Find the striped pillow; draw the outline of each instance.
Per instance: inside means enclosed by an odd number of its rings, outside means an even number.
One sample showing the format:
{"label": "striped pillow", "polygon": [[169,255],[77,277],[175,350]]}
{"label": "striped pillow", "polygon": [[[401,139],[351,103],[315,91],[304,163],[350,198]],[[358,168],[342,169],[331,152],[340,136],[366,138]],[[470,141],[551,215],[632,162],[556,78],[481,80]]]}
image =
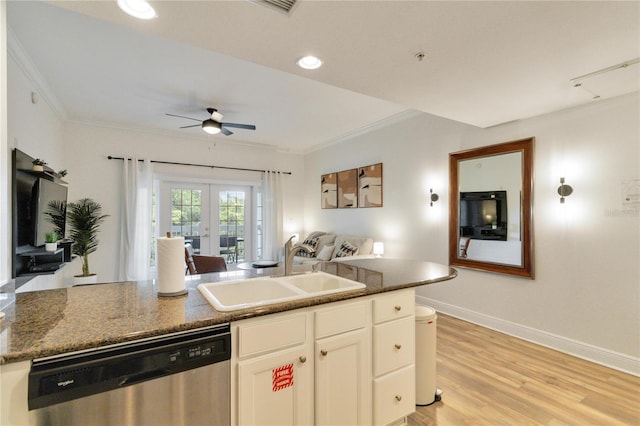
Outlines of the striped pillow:
{"label": "striped pillow", "polygon": [[357,254],[359,248],[353,245],[347,241],[346,241],[341,244],[341,245],[337,252],[335,253],[334,258],[343,257],[353,256]]}

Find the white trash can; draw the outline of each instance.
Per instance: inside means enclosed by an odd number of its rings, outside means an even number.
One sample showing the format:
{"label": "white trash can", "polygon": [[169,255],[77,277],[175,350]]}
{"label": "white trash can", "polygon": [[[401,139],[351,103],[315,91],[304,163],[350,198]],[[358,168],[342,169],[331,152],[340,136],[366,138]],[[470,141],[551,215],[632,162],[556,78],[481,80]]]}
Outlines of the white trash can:
{"label": "white trash can", "polygon": [[415,364],[416,376],[416,405],[422,406],[431,404],[440,400],[441,391],[436,386],[436,321],[437,317],[435,309],[429,307],[417,305],[415,309],[416,345],[416,360]]}

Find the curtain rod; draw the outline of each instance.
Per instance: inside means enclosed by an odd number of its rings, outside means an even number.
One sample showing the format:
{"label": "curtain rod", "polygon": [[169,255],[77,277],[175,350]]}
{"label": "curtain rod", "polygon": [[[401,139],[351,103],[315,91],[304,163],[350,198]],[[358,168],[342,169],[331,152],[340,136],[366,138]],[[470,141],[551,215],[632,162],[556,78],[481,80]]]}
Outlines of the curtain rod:
{"label": "curtain rod", "polygon": [[[288,175],[292,175],[292,172],[271,171],[265,170],[244,168],[230,167],[210,165],[189,163],[174,162],[154,160],[150,160],[151,163],[167,164],[174,165],[188,166],[197,167],[202,167],[214,169],[214,168],[232,170],[243,171],[260,172],[264,173],[268,172],[279,173]],[[124,157],[117,157],[109,155],[107,158],[110,160],[124,160]],[[137,161],[145,161],[141,159]]]}

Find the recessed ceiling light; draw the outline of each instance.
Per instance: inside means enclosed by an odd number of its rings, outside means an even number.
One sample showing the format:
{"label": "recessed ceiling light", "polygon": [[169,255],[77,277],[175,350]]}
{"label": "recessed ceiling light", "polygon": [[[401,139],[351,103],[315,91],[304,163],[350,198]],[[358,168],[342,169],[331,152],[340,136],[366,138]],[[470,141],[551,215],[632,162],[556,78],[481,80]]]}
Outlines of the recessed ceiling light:
{"label": "recessed ceiling light", "polygon": [[322,66],[322,61],[318,58],[314,56],[304,56],[297,61],[297,65],[302,68],[305,69],[310,69],[308,70],[316,69]]}
{"label": "recessed ceiling light", "polygon": [[147,1],[143,0],[118,0],[117,3],[121,10],[133,17],[140,19],[148,20],[153,19],[157,17],[157,13],[153,8]]}

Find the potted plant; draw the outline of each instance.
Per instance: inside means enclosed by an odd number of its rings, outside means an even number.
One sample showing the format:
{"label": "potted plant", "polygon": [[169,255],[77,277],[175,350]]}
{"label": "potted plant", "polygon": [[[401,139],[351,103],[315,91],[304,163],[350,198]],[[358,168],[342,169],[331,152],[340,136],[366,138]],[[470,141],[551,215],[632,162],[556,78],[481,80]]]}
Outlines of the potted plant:
{"label": "potted plant", "polygon": [[54,230],[58,235],[59,239],[57,243],[59,248],[60,247],[64,249],[63,258],[64,262],[71,262],[71,249],[74,242],[70,240],[65,240],[66,209],[67,205],[66,201],[51,200],[47,205],[47,209],[44,213],[47,221],[54,225]]}
{"label": "potted plant", "polygon": [[44,170],[44,166],[48,164],[43,160],[36,158],[36,159],[32,161],[32,170],[34,171],[43,172]]}
{"label": "potted plant", "polygon": [[57,232],[53,231],[55,232],[49,232],[45,234],[45,251],[49,252],[53,252],[57,250],[57,242],[59,239]]}
{"label": "potted plant", "polygon": [[101,205],[88,197],[75,202],[68,203],[66,209],[69,228],[69,238],[75,242],[72,250],[74,254],[82,257],[82,274],[75,276],[76,283],[82,283],[97,282],[97,276],[91,273],[89,268],[88,255],[96,251],[99,243],[97,236],[100,227],[108,215],[103,215]]}

